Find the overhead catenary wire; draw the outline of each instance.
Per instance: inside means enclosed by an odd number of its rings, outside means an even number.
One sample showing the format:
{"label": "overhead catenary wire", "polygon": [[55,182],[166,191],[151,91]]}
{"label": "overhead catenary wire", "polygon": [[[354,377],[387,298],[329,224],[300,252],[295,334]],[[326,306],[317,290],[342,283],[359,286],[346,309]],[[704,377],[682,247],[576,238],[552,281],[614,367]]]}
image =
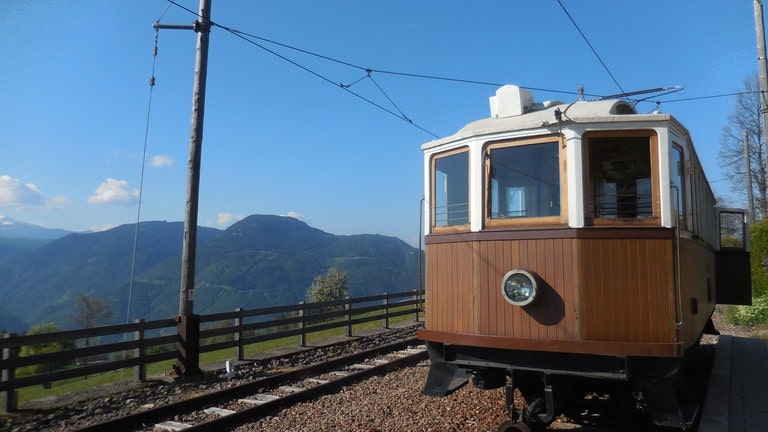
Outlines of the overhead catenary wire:
{"label": "overhead catenary wire", "polygon": [[[130,322],[130,316],[135,277],[136,260],[138,247],[139,231],[141,216],[143,189],[145,175],[146,159],[150,126],[153,92],[155,84],[155,71],[158,49],[159,29],[155,28],[154,44],[153,49],[153,57],[149,82],[148,100],[147,105],[143,145],[138,193],[138,201],[135,228],[133,242],[131,263],[125,321],[126,324]],[[168,10],[167,8],[156,21],[159,22]]]}
{"label": "overhead catenary wire", "polygon": [[[371,76],[371,73],[385,74],[399,76],[432,80],[497,87],[501,87],[507,83],[477,80],[415,73],[372,68],[368,68],[296,47],[245,32],[224,27],[220,25],[215,25],[231,32],[279,46],[284,48],[364,71],[367,74],[349,84],[339,83],[342,88],[351,87]],[[582,90],[573,91],[526,86],[520,86],[520,88],[532,91],[559,94],[572,95],[580,97],[586,96],[597,99],[611,97],[601,94],[587,93]],[[634,100],[635,102],[664,103],[682,102],[693,100],[734,96],[751,92],[736,92],[716,95],[659,101],[647,99]],[[678,87],[662,87],[659,91],[664,91],[664,95],[683,90]],[[621,94],[631,95],[639,92],[625,92]],[[657,98],[661,95],[654,95],[653,98]],[[612,95],[617,98],[622,95]]]}
{"label": "overhead catenary wire", "polygon": [[[228,28],[215,24],[215,25],[228,31],[272,44],[291,50],[364,71],[367,74],[349,84],[338,84],[342,87],[351,87],[367,78],[369,72],[414,78],[496,87],[501,87],[507,83],[450,77],[428,74],[423,74],[365,67],[317,53],[238,30]],[[582,89],[575,91],[526,86],[520,86],[520,88],[532,91],[576,96],[581,97],[585,96],[598,99],[610,97],[604,94],[588,93]],[[669,103],[690,101],[704,99],[735,96],[752,93],[753,92],[734,92],[714,95],[658,101],[647,99],[636,100],[636,102],[661,103]],[[664,95],[682,90],[678,87],[665,87],[660,89],[666,91]],[[638,92],[626,92],[622,90],[622,94],[632,95]],[[653,98],[657,98],[661,95],[654,95]],[[612,95],[618,97],[622,95]]]}
{"label": "overhead catenary wire", "polygon": [[[410,124],[435,138],[439,138],[438,135],[413,122],[412,120],[403,114],[400,110],[385,93],[387,98],[399,112],[399,113],[387,108],[380,104],[356,92],[351,90],[349,86],[342,85],[331,79],[289,58],[250,39],[247,33],[234,30],[226,26],[221,25],[211,20],[207,20],[211,27],[218,27],[239,38],[281,59],[311,74],[320,79],[336,86],[364,101]],[[180,5],[172,0],[167,0],[172,4],[198,17],[198,13]],[[375,84],[383,94],[383,89],[377,84]],[[369,76],[371,70],[367,70]]]}
{"label": "overhead catenary wire", "polygon": [[621,93],[626,93],[625,92],[614,75],[603,60],[596,50],[565,7],[560,0],[556,0],[561,8],[593,53],[615,84]]}
{"label": "overhead catenary wire", "polygon": [[746,92],[740,92],[728,93],[713,95],[695,97],[667,100],[662,103],[686,102],[691,101],[718,98],[737,96],[744,95],[753,94],[757,94],[762,93],[759,91],[750,91]]}
{"label": "overhead catenary wire", "polygon": [[[439,136],[416,123],[400,109],[377,82],[373,78],[373,74],[389,75],[474,85],[501,87],[507,83],[416,73],[366,67],[280,42],[230,27],[208,20],[211,27],[217,27],[303,70],[312,75],[349,93],[381,110],[410,124],[435,138]],[[331,79],[259,42],[262,42],[351,68],[360,70],[365,73],[362,77],[348,84]],[[366,79],[370,80],[385,97],[394,108],[390,109],[352,90],[351,87]],[[659,100],[655,98],[680,90],[675,90],[651,97],[642,99],[631,99],[624,97],[634,104],[643,103],[663,104],[733,96],[750,93],[748,92],[738,92],[696,97],[665,100]],[[560,0],[556,0],[622,94],[626,93],[616,78]],[[581,89],[574,91],[525,86],[520,86],[520,88],[532,91],[576,96],[581,99],[585,96],[597,99],[607,97],[601,94],[587,93]],[[197,12],[181,5],[174,0],[167,0],[169,5],[173,5],[201,19]]]}
{"label": "overhead catenary wire", "polygon": [[[339,84],[335,81],[299,63],[256,42],[249,39],[240,32],[236,32],[232,31],[227,28],[212,22],[213,26],[221,28],[263,50],[325,81],[338,87],[364,101],[398,118],[431,135],[436,138],[440,136],[415,123],[409,118],[403,114],[397,106],[393,104],[399,113],[392,110],[354,91],[347,85]],[[375,85],[384,93],[383,89],[375,83]],[[388,100],[392,103],[392,100],[385,94]],[[367,78],[371,78],[369,73]]]}
{"label": "overhead catenary wire", "polygon": [[[130,324],[130,318],[135,279],[136,261],[138,250],[138,244],[140,227],[144,181],[145,175],[146,159],[150,126],[151,112],[153,93],[155,82],[155,71],[158,49],[159,30],[156,26],[155,31],[153,49],[153,57],[149,82],[148,98],[145,123],[140,175],[136,221],[133,240],[127,299],[126,306],[125,324]],[[162,13],[155,23],[158,23],[163,18],[170,8],[170,3]],[[127,341],[128,335],[126,332],[123,339]],[[125,370],[121,369],[121,380]]]}

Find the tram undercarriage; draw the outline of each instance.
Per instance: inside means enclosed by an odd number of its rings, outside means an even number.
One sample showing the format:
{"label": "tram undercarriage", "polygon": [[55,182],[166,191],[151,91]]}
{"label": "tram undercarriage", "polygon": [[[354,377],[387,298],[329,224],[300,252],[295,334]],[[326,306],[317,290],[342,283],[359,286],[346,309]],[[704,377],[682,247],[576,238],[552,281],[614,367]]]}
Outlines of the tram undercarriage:
{"label": "tram undercarriage", "polygon": [[457,389],[471,378],[476,387],[488,390],[506,386],[506,405],[511,418],[499,426],[499,431],[527,431],[548,425],[563,411],[578,409],[585,399],[601,398],[613,415],[638,414],[648,415],[655,425],[686,430],[693,424],[698,414],[701,394],[691,390],[697,385],[690,382],[695,379],[707,379],[697,375],[698,371],[687,371],[690,354],[678,358],[640,357],[619,357],[534,351],[521,351],[461,346],[427,342],[431,365],[423,393],[432,396],[444,396]]}

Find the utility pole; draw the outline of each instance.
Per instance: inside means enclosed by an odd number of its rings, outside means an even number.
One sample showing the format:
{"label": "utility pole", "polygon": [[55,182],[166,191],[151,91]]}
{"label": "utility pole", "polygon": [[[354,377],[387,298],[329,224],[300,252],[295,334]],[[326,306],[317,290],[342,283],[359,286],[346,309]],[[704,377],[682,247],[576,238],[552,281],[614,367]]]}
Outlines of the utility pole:
{"label": "utility pole", "polygon": [[743,132],[743,140],[744,148],[745,166],[748,202],[749,222],[753,226],[755,221],[755,216],[753,196],[753,185],[752,180],[749,138],[749,132],[745,129]]}
{"label": "utility pole", "polygon": [[200,172],[206,85],[209,38],[211,23],[210,18],[211,0],[200,0],[198,18],[192,26],[180,26],[155,24],[155,29],[193,29],[197,34],[195,73],[193,92],[189,157],[188,164],[188,176],[181,272],[179,314],[176,319],[178,324],[178,359],[175,368],[178,374],[182,376],[202,375],[199,365],[199,315],[194,314],[195,271]]}
{"label": "utility pole", "polygon": [[[759,78],[762,120],[763,126],[763,138],[768,139],[768,66],[766,60],[766,49],[764,23],[763,7],[762,0],[754,0],[754,13],[756,29]],[[767,156],[767,164],[768,162],[768,154]]]}

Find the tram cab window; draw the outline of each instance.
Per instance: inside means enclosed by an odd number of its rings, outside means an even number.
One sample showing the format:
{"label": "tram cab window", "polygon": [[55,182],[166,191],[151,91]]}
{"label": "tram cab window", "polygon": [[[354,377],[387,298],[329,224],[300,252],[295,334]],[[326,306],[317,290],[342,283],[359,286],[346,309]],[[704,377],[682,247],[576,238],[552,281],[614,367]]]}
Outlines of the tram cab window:
{"label": "tram cab window", "polygon": [[561,196],[565,189],[561,184],[561,179],[566,178],[561,171],[561,158],[564,158],[559,140],[549,137],[533,141],[496,143],[488,146],[485,153],[485,190],[486,226],[528,223],[541,223],[562,222],[563,212],[560,204],[566,200]]}
{"label": "tram cab window", "polygon": [[588,188],[586,192],[590,201],[591,217],[595,219],[633,221],[652,220],[655,215],[654,200],[653,159],[651,153],[654,152],[653,137],[647,135],[641,136],[634,134],[627,136],[605,136],[601,134],[587,139]]}
{"label": "tram cab window", "polygon": [[433,198],[432,223],[433,227],[447,227],[468,225],[469,221],[469,190],[468,151],[462,151],[448,154],[444,156],[438,156],[433,159],[433,173],[432,194]]}

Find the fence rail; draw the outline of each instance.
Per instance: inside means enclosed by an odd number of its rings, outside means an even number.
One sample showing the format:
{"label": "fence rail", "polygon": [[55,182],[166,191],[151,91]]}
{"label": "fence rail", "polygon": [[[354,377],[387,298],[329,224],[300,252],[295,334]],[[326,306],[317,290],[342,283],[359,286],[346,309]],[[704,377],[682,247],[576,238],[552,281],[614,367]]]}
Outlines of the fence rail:
{"label": "fence rail", "polygon": [[[22,336],[11,333],[0,339],[0,349],[2,349],[0,391],[3,398],[2,410],[9,412],[17,410],[17,389],[41,384],[46,386],[55,381],[134,367],[133,379],[142,381],[147,379],[147,366],[152,363],[178,358],[178,350],[163,350],[179,342],[177,318],[150,321],[138,320],[134,323]],[[236,360],[244,360],[246,345],[289,337],[298,336],[298,346],[307,346],[307,335],[325,330],[346,327],[346,336],[353,336],[352,326],[369,322],[382,321],[382,327],[389,328],[390,318],[414,314],[414,321],[419,321],[419,314],[424,309],[419,291],[403,292],[345,299],[327,302],[291,305],[200,315],[199,347],[201,353],[233,348]],[[23,347],[39,347],[47,344],[61,348],[51,352],[22,355]],[[216,323],[212,328],[202,325]]]}

